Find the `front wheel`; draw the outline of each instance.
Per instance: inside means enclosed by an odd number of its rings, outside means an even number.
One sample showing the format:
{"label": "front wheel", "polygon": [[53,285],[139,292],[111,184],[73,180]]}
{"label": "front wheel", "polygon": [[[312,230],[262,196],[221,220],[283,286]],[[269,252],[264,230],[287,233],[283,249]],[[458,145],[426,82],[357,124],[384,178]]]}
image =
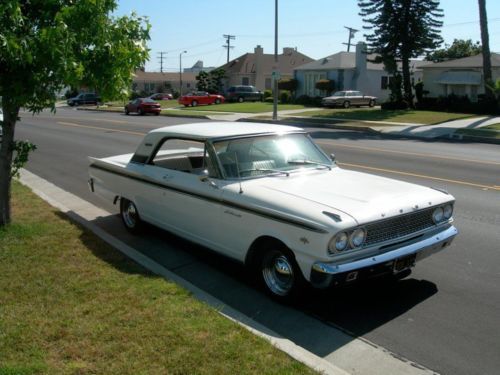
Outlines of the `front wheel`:
{"label": "front wheel", "polygon": [[347,108],[346,109],[350,107],[350,102],[348,101],[344,101],[343,106],[343,108]]}
{"label": "front wheel", "polygon": [[374,100],[370,100],[369,103],[369,107],[374,107],[375,105],[375,101]]}
{"label": "front wheel", "polygon": [[261,259],[260,266],[260,272],[262,280],[268,294],[275,299],[284,302],[288,302],[294,299],[305,286],[305,281],[292,253],[288,248],[277,243],[270,243],[267,247]]}
{"label": "front wheel", "polygon": [[215,104],[220,104],[221,102],[221,100],[220,99],[216,99],[215,102]]}
{"label": "front wheel", "polygon": [[145,115],[145,113],[143,109],[141,108],[138,109],[138,114],[141,116]]}
{"label": "front wheel", "polygon": [[143,226],[143,224],[140,218],[138,210],[133,202],[125,198],[121,198],[120,203],[120,215],[123,223],[126,229],[130,232],[135,234],[140,232]]}
{"label": "front wheel", "polygon": [[240,103],[241,103],[245,100],[244,99],[243,97],[239,97],[237,101]]}
{"label": "front wheel", "polygon": [[196,107],[198,104],[199,103],[195,100],[194,99],[191,103],[192,108],[193,107]]}

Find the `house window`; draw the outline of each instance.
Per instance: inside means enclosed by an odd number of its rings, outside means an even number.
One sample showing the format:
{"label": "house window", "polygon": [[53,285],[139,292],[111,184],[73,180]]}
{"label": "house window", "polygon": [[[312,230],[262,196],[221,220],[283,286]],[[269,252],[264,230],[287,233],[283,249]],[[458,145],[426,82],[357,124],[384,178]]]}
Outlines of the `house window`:
{"label": "house window", "polygon": [[271,78],[266,78],[265,81],[265,89],[267,90],[272,89],[272,82]]}
{"label": "house window", "polygon": [[242,85],[249,85],[249,78],[247,77],[242,77]]}

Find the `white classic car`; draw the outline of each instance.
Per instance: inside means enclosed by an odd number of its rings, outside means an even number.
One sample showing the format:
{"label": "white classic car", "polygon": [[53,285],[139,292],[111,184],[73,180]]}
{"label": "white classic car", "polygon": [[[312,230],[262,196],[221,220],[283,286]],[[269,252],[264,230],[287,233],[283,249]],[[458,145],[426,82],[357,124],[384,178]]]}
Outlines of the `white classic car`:
{"label": "white classic car", "polygon": [[166,127],[154,130],[145,136],[135,153],[99,159],[91,157],[89,184],[91,191],[115,203],[119,202],[122,221],[128,230],[136,233],[144,221],[150,223],[244,263],[255,269],[270,294],[279,299],[287,299],[297,294],[306,283],[322,288],[383,274],[406,275],[415,262],[449,246],[458,231],[452,224],[454,198],[446,192],[378,176],[342,169],[316,145],[304,130],[294,127],[252,123],[211,122]]}

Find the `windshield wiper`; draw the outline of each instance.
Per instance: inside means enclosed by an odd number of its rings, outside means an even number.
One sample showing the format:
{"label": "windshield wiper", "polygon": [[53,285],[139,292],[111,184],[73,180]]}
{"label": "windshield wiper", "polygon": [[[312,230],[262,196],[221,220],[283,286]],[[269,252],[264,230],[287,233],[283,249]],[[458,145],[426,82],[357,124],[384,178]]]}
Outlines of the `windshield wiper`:
{"label": "windshield wiper", "polygon": [[290,160],[289,159],[288,164],[303,165],[315,165],[325,167],[329,169],[330,170],[332,170],[332,166],[331,165],[319,162],[311,161],[312,160],[303,159],[299,160],[297,159],[295,160]]}
{"label": "windshield wiper", "polygon": [[275,169],[257,168],[253,169],[251,169],[239,170],[240,174],[257,171],[258,172],[269,172],[279,174],[283,174],[287,177],[289,177],[290,172]]}

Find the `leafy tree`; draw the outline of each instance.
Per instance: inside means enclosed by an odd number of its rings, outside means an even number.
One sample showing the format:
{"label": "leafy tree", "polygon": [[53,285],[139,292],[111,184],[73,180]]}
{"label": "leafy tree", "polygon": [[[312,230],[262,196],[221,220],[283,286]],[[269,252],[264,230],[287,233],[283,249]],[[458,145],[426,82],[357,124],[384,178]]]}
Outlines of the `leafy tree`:
{"label": "leafy tree", "polygon": [[197,90],[202,91],[208,91],[209,81],[209,77],[208,73],[204,71],[200,71],[198,75],[196,76],[197,84]]}
{"label": "leafy tree", "polygon": [[413,106],[413,99],[410,66],[410,59],[418,57],[438,47],[442,42],[439,30],[442,25],[440,18],[444,15],[437,0],[357,0],[360,8],[360,15],[368,26],[363,27],[372,33],[365,35],[369,45],[370,52],[380,55],[379,61],[383,62],[389,72],[393,74],[397,72],[397,62],[401,60],[404,96],[409,105]]}
{"label": "leafy tree", "polygon": [[[0,4],[0,93],[4,115],[3,127],[3,138],[0,150],[0,227],[10,222],[10,184],[13,172],[13,161],[17,160],[16,168],[26,160],[27,152],[33,149],[33,145],[14,143],[15,128],[21,106],[36,114],[48,106],[55,112],[56,93],[66,86],[77,87],[84,85],[99,92],[103,99],[110,99],[127,96],[134,70],[144,64],[148,56],[146,42],[149,38],[149,24],[147,20],[136,15],[117,17],[111,15],[117,5],[115,0],[81,0],[77,1],[67,0],[50,1],[2,0]],[[13,158],[16,149],[17,157]]]}
{"label": "leafy tree", "polygon": [[478,0],[480,19],[481,37],[482,45],[483,69],[483,73],[485,85],[485,94],[487,100],[492,102],[494,98],[492,75],[491,59],[491,55],[489,45],[489,36],[487,20],[486,0]]}
{"label": "leafy tree", "polygon": [[477,55],[482,52],[482,47],[479,41],[474,42],[470,39],[466,40],[460,39],[455,39],[451,45],[445,45],[445,48],[439,49],[428,53],[425,59],[429,61],[437,62],[466,57],[473,56]]}
{"label": "leafy tree", "polygon": [[223,89],[223,81],[226,77],[226,73],[224,69],[222,68],[218,68],[209,72],[209,84],[208,91],[212,93],[222,93]]}

